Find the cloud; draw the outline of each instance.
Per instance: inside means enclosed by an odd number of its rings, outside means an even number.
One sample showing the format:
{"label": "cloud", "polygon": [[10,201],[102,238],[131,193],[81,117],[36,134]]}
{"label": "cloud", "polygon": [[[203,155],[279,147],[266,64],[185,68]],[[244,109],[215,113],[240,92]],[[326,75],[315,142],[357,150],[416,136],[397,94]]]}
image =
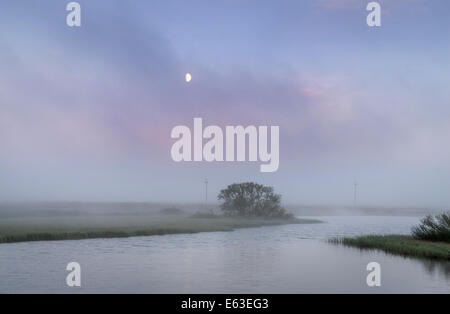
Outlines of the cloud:
{"label": "cloud", "polygon": [[323,9],[330,10],[357,10],[362,8],[366,6],[368,2],[364,0],[316,0],[315,2],[318,7]]}
{"label": "cloud", "polygon": [[[60,156],[55,158],[121,158],[132,155],[139,159],[151,161],[166,160],[171,144],[170,131],[175,125],[191,124],[194,117],[202,117],[207,124],[224,125],[277,125],[281,126],[285,158],[289,161],[317,160],[318,156],[342,158],[358,155],[375,157],[399,152],[398,143],[408,142],[408,135],[398,123],[399,117],[379,114],[377,105],[382,101],[372,97],[370,90],[357,88],[352,80],[345,77],[311,76],[293,69],[276,74],[262,74],[241,66],[218,72],[200,63],[189,65],[197,70],[194,79],[189,85],[184,82],[181,62],[173,51],[161,55],[161,59],[143,60],[139,55],[160,55],[149,45],[141,45],[142,51],[138,53],[132,50],[133,42],[144,40],[139,35],[119,52],[108,58],[100,59],[106,35],[97,48],[89,38],[86,45],[92,47],[87,53],[75,52],[80,58],[73,58],[74,52],[57,55],[45,54],[26,58],[22,52],[10,57],[16,61],[10,70],[17,76],[13,79],[2,79],[1,108],[0,147],[11,156]],[[110,36],[109,47],[120,48],[122,41]],[[156,62],[166,71],[152,73],[152,62]]]}
{"label": "cloud", "polygon": [[[343,11],[341,10],[350,11],[359,11],[363,12],[366,8],[368,3],[373,2],[368,0],[315,0],[315,6],[323,10],[334,11]],[[394,1],[386,0],[376,0],[382,7],[383,13],[392,13],[392,10],[400,11],[404,12],[409,9],[416,10],[419,8],[422,9],[426,7],[428,1],[420,0],[398,0]]]}
{"label": "cloud", "polygon": [[[392,173],[381,166],[388,164],[395,169],[402,165],[407,173],[436,166],[448,169],[449,152],[445,145],[449,111],[445,84],[448,72],[443,45],[434,46],[441,34],[433,28],[446,20],[403,29],[410,21],[409,16],[399,22],[394,32],[363,34],[364,38],[346,30],[353,25],[339,14],[332,21],[334,29],[308,11],[309,6],[295,0],[295,8],[285,20],[285,6],[267,0],[260,8],[270,20],[261,19],[249,5],[230,20],[225,15],[218,25],[207,19],[209,7],[202,10],[200,1],[193,11],[180,12],[190,19],[180,24],[170,6],[153,10],[151,18],[146,14],[153,4],[143,1],[131,4],[121,1],[85,1],[83,27],[78,30],[61,27],[64,5],[59,1],[49,1],[33,10],[27,10],[28,1],[0,3],[1,28],[0,59],[0,170],[9,176],[2,176],[2,194],[7,195],[25,187],[23,194],[38,195],[45,190],[35,187],[46,182],[49,198],[62,191],[67,198],[104,195],[147,199],[157,194],[172,198],[173,179],[187,185],[207,172],[224,184],[233,180],[254,178],[287,185],[298,200],[298,184],[305,172],[317,182],[347,182],[359,166],[369,177],[385,172],[376,191],[382,190],[386,181],[394,182],[402,171]],[[218,164],[174,165],[170,159],[171,129],[180,124],[191,125],[193,117],[202,117],[205,124],[226,125],[279,125],[281,129],[281,170],[269,179],[256,176],[253,167]],[[344,1],[315,1],[314,5],[323,12],[348,11],[359,18],[366,2]],[[403,13],[404,1],[390,1],[388,5]],[[194,189],[182,188],[188,199],[196,198]],[[193,81],[188,84],[183,80],[186,72],[193,73]],[[347,192],[333,186],[331,195]],[[233,7],[223,5],[231,12],[236,12]],[[224,12],[214,6],[217,15]],[[61,182],[67,183],[66,189],[60,187]],[[247,22],[250,12],[253,20]]]}

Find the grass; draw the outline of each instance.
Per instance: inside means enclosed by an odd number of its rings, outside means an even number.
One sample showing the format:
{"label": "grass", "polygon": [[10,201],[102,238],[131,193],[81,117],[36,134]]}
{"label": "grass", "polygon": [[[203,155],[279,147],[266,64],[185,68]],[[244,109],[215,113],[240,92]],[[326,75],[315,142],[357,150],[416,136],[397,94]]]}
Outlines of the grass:
{"label": "grass", "polygon": [[356,247],[362,249],[376,249],[396,255],[444,260],[450,261],[450,243],[440,242],[434,242],[415,239],[411,236],[391,235],[383,236],[374,235],[372,236],[365,236],[353,238],[339,238],[330,240],[330,242],[347,246]]}
{"label": "grass", "polygon": [[38,241],[75,240],[101,238],[123,238],[139,236],[147,236],[177,234],[188,234],[204,232],[232,231],[239,228],[248,228],[277,225],[317,223],[320,221],[302,219],[272,220],[218,217],[213,219],[185,217],[165,217],[148,215],[150,216],[110,216],[60,218],[0,219],[0,243],[8,243]]}
{"label": "grass", "polygon": [[443,242],[450,243],[450,212],[446,212],[435,216],[429,215],[422,220],[420,225],[413,227],[412,234],[414,238],[420,240],[424,240],[438,242]]}

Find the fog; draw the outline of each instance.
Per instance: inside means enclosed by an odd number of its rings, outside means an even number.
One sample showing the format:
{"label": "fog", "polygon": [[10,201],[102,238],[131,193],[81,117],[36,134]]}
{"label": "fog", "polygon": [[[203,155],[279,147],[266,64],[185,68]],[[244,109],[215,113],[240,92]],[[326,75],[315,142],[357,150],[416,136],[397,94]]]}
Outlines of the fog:
{"label": "fog", "polygon": [[[133,5],[118,1],[86,1],[83,5],[83,23],[80,29],[71,29],[64,24],[66,11],[60,1],[32,1],[33,10],[29,10],[29,1],[2,1],[0,10],[0,202],[152,202],[201,203],[205,199],[203,182],[207,177],[210,183],[208,198],[213,205],[219,191],[231,183],[253,181],[272,186],[282,195],[284,204],[354,207],[354,183],[358,182],[357,207],[368,207],[445,209],[450,207],[449,91],[447,85],[450,80],[449,43],[441,38],[450,26],[446,10],[449,1],[408,1],[382,2],[387,12],[381,29],[373,32],[365,23],[365,7],[352,1],[339,2],[321,1],[286,1],[281,5],[273,1],[248,1],[237,10],[227,1],[133,1]],[[263,125],[280,127],[280,164],[277,173],[261,174],[257,163],[174,163],[170,156],[172,127],[189,124],[197,116],[207,125]],[[185,73],[192,73],[192,81],[186,84]]]}
{"label": "fog", "polygon": [[[174,219],[189,217],[198,213],[213,213],[218,215],[222,214],[219,204],[191,203],[133,203],[79,202],[12,202],[10,203],[0,203],[0,218],[5,222],[10,222],[16,219],[21,222],[46,221],[51,218],[61,222],[83,220],[99,222],[103,221],[106,226],[112,222],[116,222],[124,225],[128,223],[135,224],[141,219],[146,217],[151,220],[163,217]],[[284,206],[286,210],[298,216],[405,216],[420,217],[432,213],[438,213],[441,211],[427,208],[375,207],[351,207],[329,206],[295,205],[288,204]]]}

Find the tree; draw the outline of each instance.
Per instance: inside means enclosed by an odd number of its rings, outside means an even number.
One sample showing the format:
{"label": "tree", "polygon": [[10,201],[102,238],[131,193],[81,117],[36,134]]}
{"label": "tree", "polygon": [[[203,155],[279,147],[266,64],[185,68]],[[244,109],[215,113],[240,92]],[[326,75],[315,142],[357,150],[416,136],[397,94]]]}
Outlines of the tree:
{"label": "tree", "polygon": [[219,193],[218,199],[223,201],[221,208],[226,216],[258,217],[271,218],[292,218],[292,215],[287,213],[284,208],[280,205],[281,201],[281,195],[275,194],[273,189],[274,188],[251,182],[235,184],[230,185]]}

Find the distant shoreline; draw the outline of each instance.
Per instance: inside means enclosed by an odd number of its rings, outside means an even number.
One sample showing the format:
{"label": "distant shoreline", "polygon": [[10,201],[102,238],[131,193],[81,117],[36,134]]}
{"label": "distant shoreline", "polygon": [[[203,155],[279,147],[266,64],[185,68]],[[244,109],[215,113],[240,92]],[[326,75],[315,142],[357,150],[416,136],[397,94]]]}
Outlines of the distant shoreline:
{"label": "distant shoreline", "polygon": [[408,257],[426,258],[428,259],[445,260],[450,261],[450,243],[415,240],[412,236],[394,235],[388,235],[384,236],[380,235],[372,235],[368,236],[364,236],[352,238],[339,238],[331,239],[329,242],[336,244],[340,244],[345,246],[354,247],[361,249],[376,250],[380,250],[390,254]]}
{"label": "distant shoreline", "polygon": [[[182,204],[167,202],[168,203],[148,202],[55,202],[43,202],[0,202],[0,219],[7,218],[34,217],[57,217],[68,216],[95,215],[147,215],[156,213],[162,209],[170,207],[175,207],[180,209],[187,214],[193,214],[201,209],[205,209],[205,204],[199,203],[182,203]],[[362,206],[354,207],[353,205],[345,206],[321,206],[286,204],[285,207],[288,212],[292,213],[296,216],[389,216],[415,217],[423,217],[429,214],[437,214],[441,212],[442,208],[398,207],[374,207]],[[221,212],[219,204],[213,203],[207,205],[208,210],[213,210],[217,213]]]}
{"label": "distant shoreline", "polygon": [[132,225],[119,225],[109,226],[100,224],[96,225],[64,222],[60,224],[42,225],[34,225],[31,223],[17,223],[13,225],[0,225],[0,244],[26,242],[49,241],[78,240],[93,239],[125,238],[147,236],[178,234],[191,234],[205,232],[230,232],[237,229],[294,224],[304,224],[321,223],[321,221],[312,219],[260,219],[219,217],[210,219],[204,218],[180,217],[164,217],[148,222],[147,226],[145,223]]}

